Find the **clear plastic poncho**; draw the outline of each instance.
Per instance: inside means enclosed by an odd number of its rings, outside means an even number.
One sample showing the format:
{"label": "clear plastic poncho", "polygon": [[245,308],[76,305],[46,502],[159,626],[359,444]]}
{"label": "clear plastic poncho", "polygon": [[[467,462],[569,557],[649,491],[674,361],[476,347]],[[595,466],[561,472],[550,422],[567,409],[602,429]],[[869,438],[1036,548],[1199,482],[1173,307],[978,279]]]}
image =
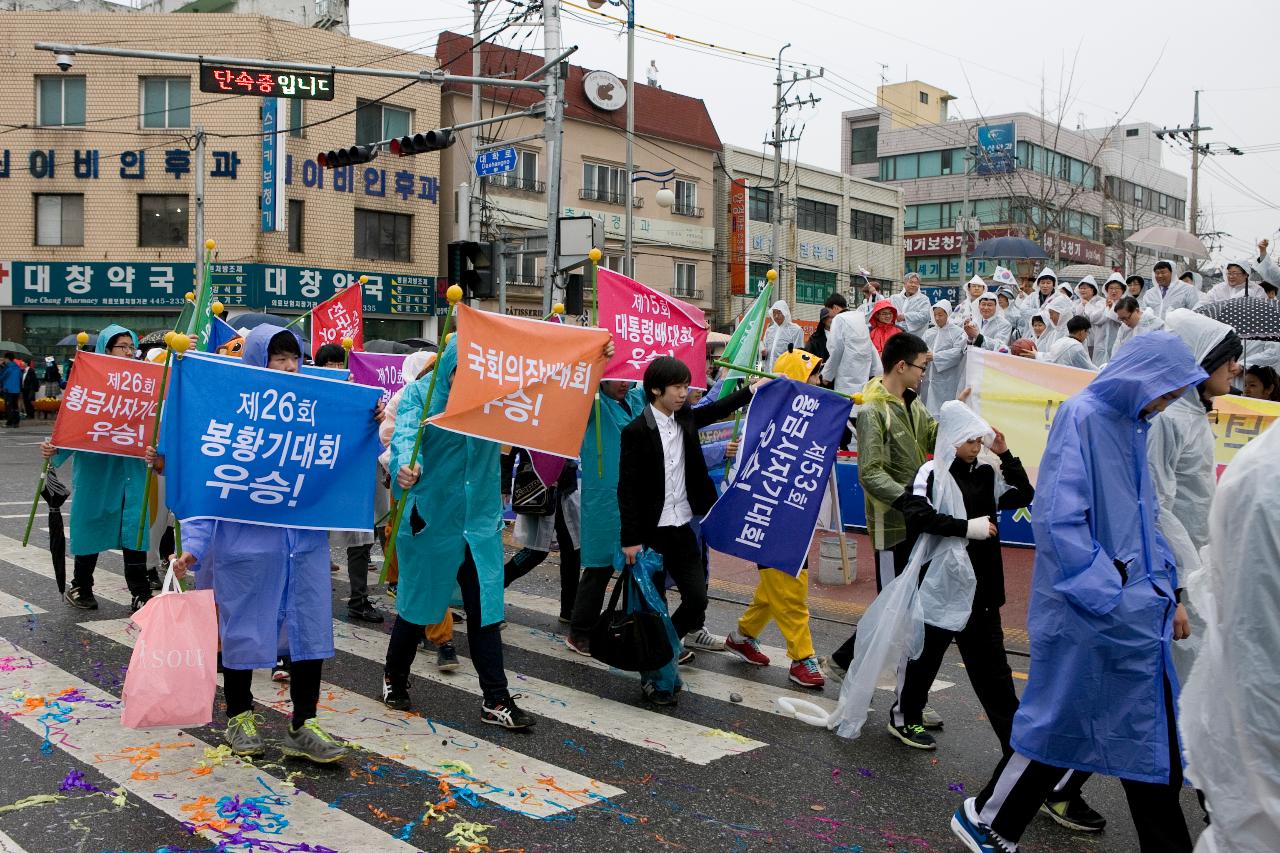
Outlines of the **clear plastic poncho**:
{"label": "clear plastic poncho", "polygon": [[[968,620],[977,583],[967,552],[968,539],[940,536],[924,533],[916,541],[906,569],[881,591],[858,623],[854,657],[842,685],[838,703],[826,725],[845,738],[857,738],[864,724],[878,684],[923,650],[925,624],[953,631],[962,630]],[[962,402],[951,400],[941,406],[933,467],[933,486],[930,501],[938,512],[957,518],[967,518],[962,493],[950,471],[958,445],[979,436],[987,444],[995,437],[993,429]],[[923,583],[919,583],[920,568],[929,563]]]}

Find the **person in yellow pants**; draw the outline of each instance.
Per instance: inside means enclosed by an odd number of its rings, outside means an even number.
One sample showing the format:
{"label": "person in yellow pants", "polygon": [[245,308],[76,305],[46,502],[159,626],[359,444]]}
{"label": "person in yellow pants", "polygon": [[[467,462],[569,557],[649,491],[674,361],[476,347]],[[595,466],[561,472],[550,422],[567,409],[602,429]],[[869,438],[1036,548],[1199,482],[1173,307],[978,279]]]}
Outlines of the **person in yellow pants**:
{"label": "person in yellow pants", "polygon": [[759,565],[759,579],[751,602],[738,621],[736,628],[726,639],[726,648],[748,663],[759,666],[769,666],[770,660],[761,650],[756,639],[771,620],[776,622],[785,640],[787,654],[792,662],[789,671],[790,680],[804,687],[821,689],[825,683],[816,659],[812,640],[807,603],[808,574],[807,565],[794,577],[783,571]]}

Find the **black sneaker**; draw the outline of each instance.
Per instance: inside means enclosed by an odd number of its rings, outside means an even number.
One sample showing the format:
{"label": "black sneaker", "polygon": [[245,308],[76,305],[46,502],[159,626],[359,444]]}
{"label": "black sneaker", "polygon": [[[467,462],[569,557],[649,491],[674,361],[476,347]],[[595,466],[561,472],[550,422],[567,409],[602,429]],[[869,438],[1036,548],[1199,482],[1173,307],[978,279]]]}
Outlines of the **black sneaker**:
{"label": "black sneaker", "polygon": [[91,590],[82,589],[73,585],[67,591],[64,596],[64,601],[74,607],[86,610],[97,610],[99,605]]}
{"label": "black sneaker", "polygon": [[677,659],[677,664],[680,666],[686,666],[692,663],[695,658],[695,653],[686,647],[682,646]]}
{"label": "black sneaker", "polygon": [[482,702],[482,722],[516,730],[528,728],[536,724],[536,718],[517,707],[514,696],[506,699],[491,703],[486,700]]}
{"label": "black sneaker", "polygon": [[139,596],[133,596],[131,603],[131,613],[135,613],[139,610],[152,598],[149,594],[145,597]]}
{"label": "black sneaker", "polygon": [[384,622],[384,616],[367,598],[348,606],[348,617],[357,620],[377,624]]}
{"label": "black sneaker", "polygon": [[926,731],[922,725],[912,724],[901,726],[894,726],[891,721],[887,727],[888,732],[899,739],[905,745],[914,748],[924,750],[936,750],[936,739]]}
{"label": "black sneaker", "polygon": [[655,705],[662,706],[673,706],[677,704],[677,698],[673,692],[659,689],[649,682],[642,685],[642,691],[644,698]]}
{"label": "black sneaker", "polygon": [[1041,806],[1040,811],[1050,817],[1061,826],[1071,830],[1083,832],[1100,832],[1106,827],[1106,819],[1092,808],[1078,794],[1070,800],[1060,801],[1046,800]]}
{"label": "black sneaker", "polygon": [[437,651],[436,666],[439,671],[451,671],[459,668],[460,664],[455,646],[452,642],[447,642],[439,646]]}
{"label": "black sneaker", "polygon": [[289,661],[283,658],[279,658],[272,669],[271,676],[272,680],[276,682],[288,681],[290,677],[289,665]]}
{"label": "black sneaker", "polygon": [[382,692],[382,700],[386,706],[395,710],[408,711],[411,707],[411,702],[408,690],[408,676],[397,677],[384,673],[384,678]]}
{"label": "black sneaker", "polygon": [[151,591],[159,591],[162,586],[162,581],[157,568],[153,567],[147,569],[147,578]]}

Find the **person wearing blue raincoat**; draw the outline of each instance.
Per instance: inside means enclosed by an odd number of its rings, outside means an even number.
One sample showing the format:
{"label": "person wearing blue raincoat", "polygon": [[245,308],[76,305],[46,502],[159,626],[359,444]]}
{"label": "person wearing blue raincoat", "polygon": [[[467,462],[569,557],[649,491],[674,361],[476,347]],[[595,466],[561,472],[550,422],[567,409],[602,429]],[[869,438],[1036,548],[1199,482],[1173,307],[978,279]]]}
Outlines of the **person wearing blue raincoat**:
{"label": "person wearing blue raincoat", "polygon": [[[638,385],[619,381],[603,381],[598,392],[599,407],[592,407],[581,447],[581,525],[580,538],[582,573],[572,611],[566,645],[575,652],[589,656],[589,635],[602,610],[607,585],[613,573],[615,554],[619,553],[620,522],[617,495],[621,430],[645,409],[643,390]],[[603,466],[597,443],[597,415],[599,419],[600,445],[603,449]]]}
{"label": "person wearing blue raincoat", "polygon": [[1179,690],[1171,653],[1178,582],[1174,555],[1156,524],[1158,497],[1147,466],[1149,419],[1208,377],[1188,347],[1173,334],[1153,332],[1131,340],[1084,390],[1062,404],[1054,420],[1039,471],[1040,487],[1033,513],[1036,553],[1028,620],[1032,651],[1029,677],[1012,730],[1013,755],[1003,758],[986,790],[960,807],[952,818],[952,830],[974,849],[1002,840],[1014,846],[1066,768],[1118,776],[1123,783],[1142,851],[1191,851],[1190,835],[1179,803],[1182,765],[1174,714]]}
{"label": "person wearing blue raincoat", "polygon": [[[280,655],[290,656],[290,696],[293,706],[292,722],[282,744],[285,753],[325,764],[342,759],[347,751],[319,727],[315,719],[323,660],[334,656],[329,544],[327,531],[198,518],[180,525],[182,553],[173,567],[180,578],[189,570],[197,570],[197,588],[212,589],[217,606],[228,723],[225,738],[236,755],[259,755],[266,749],[253,714],[252,671],[272,668]],[[301,342],[293,332],[267,323],[252,330],[245,338],[242,361],[247,366],[296,373],[301,359]],[[162,470],[162,456],[156,468]]]}
{"label": "person wearing blue raincoat", "polygon": [[[70,459],[73,463],[72,478],[75,506],[70,523],[70,547],[74,560],[73,581],[63,597],[68,604],[81,609],[97,609],[98,604],[92,592],[96,565],[101,552],[118,549],[123,553],[125,581],[133,598],[132,610],[136,612],[151,596],[152,591],[147,577],[147,540],[139,537],[139,521],[142,517],[147,473],[146,463],[141,458],[54,448],[50,442],[44,442],[41,452],[53,469]],[[137,349],[138,339],[132,331],[115,324],[102,328],[95,345],[96,353],[132,359]]]}
{"label": "person wearing blue raincoat", "polygon": [[[499,627],[503,620],[504,558],[499,444],[428,425],[416,460],[412,453],[425,408],[430,417],[445,411],[457,366],[456,336],[452,337],[431,371],[403,389],[391,444],[391,470],[396,473],[395,496],[405,504],[394,551],[399,564],[397,615],[388,645],[382,698],[389,707],[407,711],[411,705],[408,689],[410,669],[425,627],[442,621],[453,597],[455,584],[460,587],[467,618],[470,650],[483,694],[482,721],[508,728],[527,728],[536,720],[516,705],[508,689]],[[432,376],[438,371],[432,392]]]}

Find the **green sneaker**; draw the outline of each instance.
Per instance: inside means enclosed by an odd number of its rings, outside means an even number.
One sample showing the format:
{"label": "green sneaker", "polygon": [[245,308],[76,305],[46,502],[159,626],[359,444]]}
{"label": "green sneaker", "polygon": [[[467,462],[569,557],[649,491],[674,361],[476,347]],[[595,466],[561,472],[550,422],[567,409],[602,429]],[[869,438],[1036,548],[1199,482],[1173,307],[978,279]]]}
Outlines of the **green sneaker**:
{"label": "green sneaker", "polygon": [[291,727],[287,730],[282,743],[282,750],[285,755],[303,758],[316,763],[328,764],[341,760],[348,752],[347,748],[321,729],[315,717],[305,721],[302,727],[296,730]]}
{"label": "green sneaker", "polygon": [[234,754],[240,756],[255,756],[262,755],[265,751],[265,744],[258,730],[258,722],[262,721],[263,717],[255,714],[251,711],[246,711],[229,719],[224,735],[225,740]]}

